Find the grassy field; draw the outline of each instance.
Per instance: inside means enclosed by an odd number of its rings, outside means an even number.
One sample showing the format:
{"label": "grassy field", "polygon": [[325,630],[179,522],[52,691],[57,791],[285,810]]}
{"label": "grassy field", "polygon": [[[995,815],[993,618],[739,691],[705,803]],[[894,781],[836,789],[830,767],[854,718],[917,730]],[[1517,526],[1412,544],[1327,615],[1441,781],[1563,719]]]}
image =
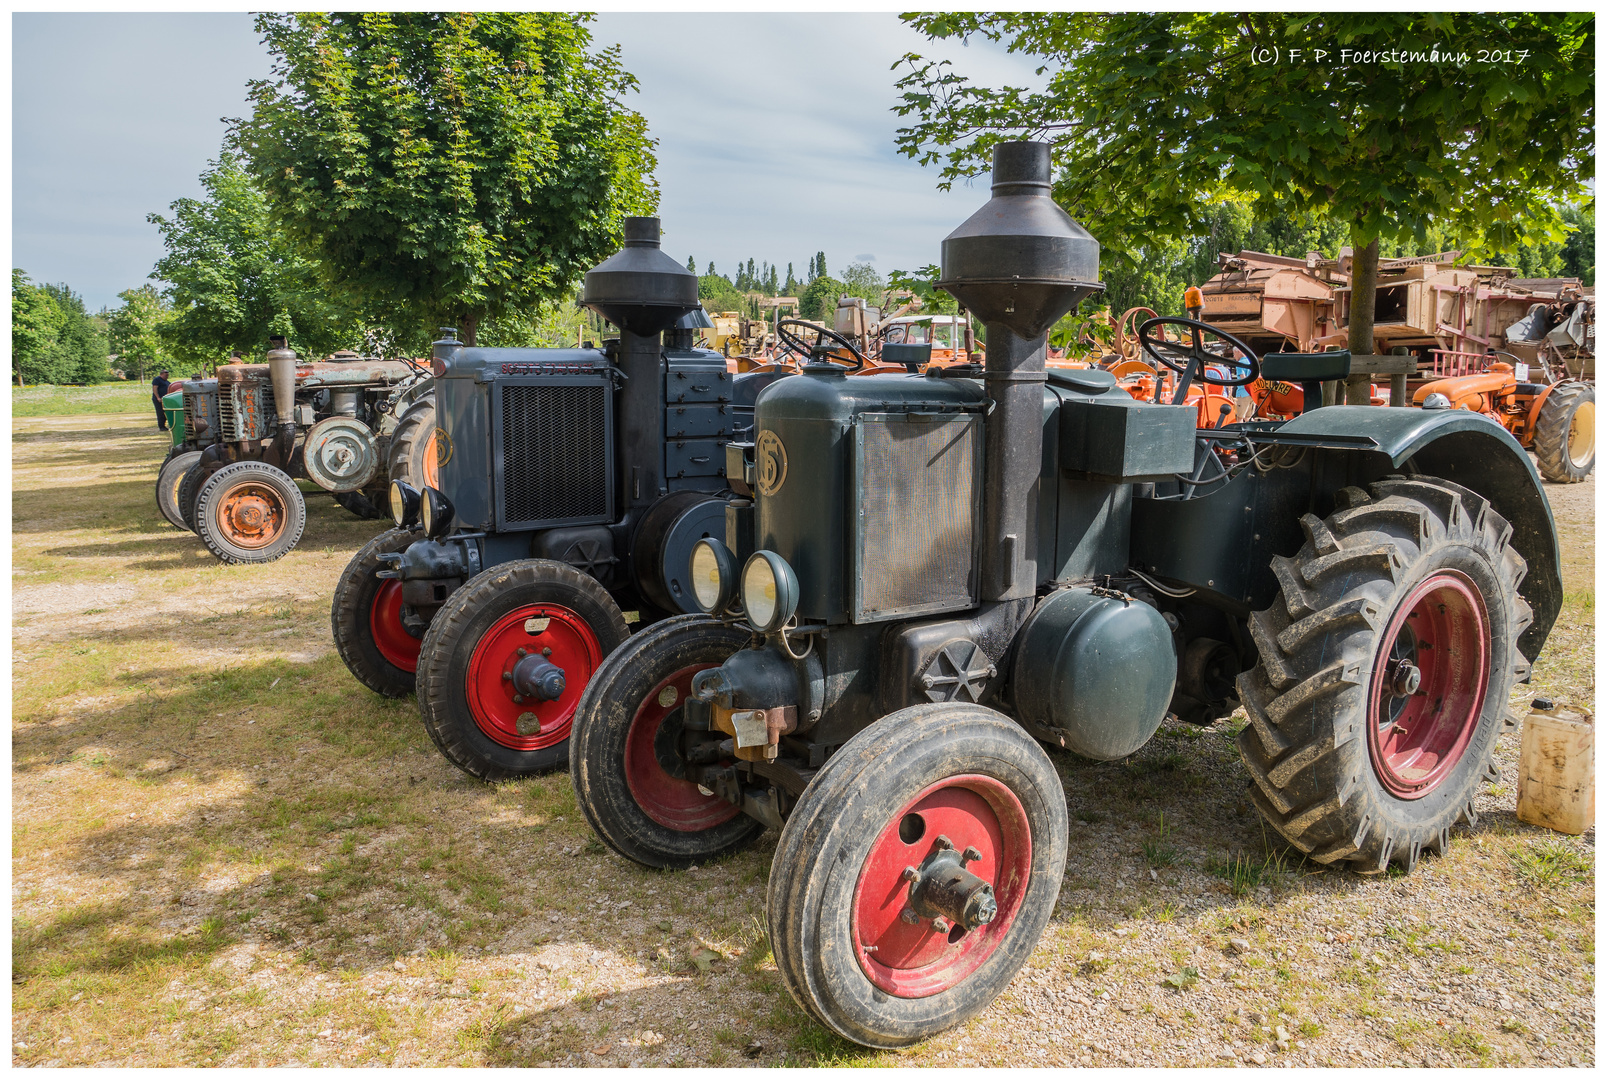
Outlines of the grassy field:
{"label": "grassy field", "polygon": [[154,427],[154,408],[149,405],[150,383],[120,381],[93,386],[45,385],[11,389],[13,417],[29,417],[130,414],[143,409],[150,413]]}
{"label": "grassy field", "polygon": [[[1242,716],[1207,729],[1166,727],[1132,760],[1100,765],[1056,754],[1074,822],[1065,884],[1048,934],[1010,990],[982,1015],[941,1038],[899,1053],[869,1053],[841,1043],[806,1018],[780,985],[763,933],[763,898],[775,837],[725,862],[678,874],[647,872],[603,850],[582,823],[565,774],[486,787],[447,766],[420,727],[413,701],[388,702],[358,687],[332,651],[327,606],[338,572],[376,526],[314,497],[302,546],[271,566],[224,567],[158,515],[152,489],[166,440],[140,413],[23,418],[13,421],[13,1063],[19,1065],[719,1065],[748,1064],[1061,1065],[1594,1064],[1594,834],[1565,838],[1518,823],[1513,814],[1517,732],[1501,742],[1502,781],[1480,797],[1481,823],[1408,877],[1367,878],[1310,864],[1270,840],[1250,804],[1231,738]],[[1592,484],[1549,489],[1563,528],[1568,598],[1561,622],[1514,707],[1539,694],[1586,706],[1593,699]]]}

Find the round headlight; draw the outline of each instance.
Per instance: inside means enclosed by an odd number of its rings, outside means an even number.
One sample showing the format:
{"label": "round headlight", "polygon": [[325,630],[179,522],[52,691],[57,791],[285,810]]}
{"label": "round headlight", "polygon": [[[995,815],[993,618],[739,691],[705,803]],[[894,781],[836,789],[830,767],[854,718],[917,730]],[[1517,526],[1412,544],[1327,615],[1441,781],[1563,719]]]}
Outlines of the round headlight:
{"label": "round headlight", "polygon": [[421,492],[421,518],[426,536],[432,539],[438,539],[446,533],[451,524],[454,512],[450,501],[435,488],[427,486]]}
{"label": "round headlight", "polygon": [[767,551],[757,551],[748,561],[743,570],[742,579],[742,596],[744,608],[750,624],[757,631],[769,633],[781,628],[795,613],[798,601],[798,586],[794,572],[780,555]]}
{"label": "round headlight", "polygon": [[735,557],[723,543],[713,538],[701,538],[693,547],[689,565],[690,577],[696,603],[703,612],[713,613],[723,611],[730,603],[736,584]]}
{"label": "round headlight", "polygon": [[420,510],[420,493],[399,479],[391,483],[389,494],[391,515],[397,528],[409,528],[419,520]]}

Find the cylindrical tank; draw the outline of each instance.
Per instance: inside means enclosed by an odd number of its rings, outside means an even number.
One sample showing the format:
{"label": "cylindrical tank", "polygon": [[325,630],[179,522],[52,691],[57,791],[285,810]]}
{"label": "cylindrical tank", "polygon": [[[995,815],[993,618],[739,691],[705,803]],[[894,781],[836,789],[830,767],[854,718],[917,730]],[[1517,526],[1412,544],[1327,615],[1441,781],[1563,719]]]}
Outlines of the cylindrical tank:
{"label": "cylindrical tank", "polygon": [[1177,662],[1171,631],[1161,614],[1153,607],[1110,590],[1075,587],[1054,592],[1038,604],[1019,634],[1012,678],[1018,716],[1027,724],[1050,729],[1071,751],[1096,760],[1116,760],[1132,754],[1147,742],[1165,718],[1176,680]]}
{"label": "cylindrical tank", "polygon": [[355,389],[348,390],[344,389],[337,390],[331,389],[330,394],[330,414],[352,417],[356,415],[362,392]]}
{"label": "cylindrical tank", "polygon": [[295,352],[286,347],[286,339],[276,336],[269,339],[271,347],[266,356],[274,399],[275,414],[281,427],[293,424],[295,380],[297,358]]}

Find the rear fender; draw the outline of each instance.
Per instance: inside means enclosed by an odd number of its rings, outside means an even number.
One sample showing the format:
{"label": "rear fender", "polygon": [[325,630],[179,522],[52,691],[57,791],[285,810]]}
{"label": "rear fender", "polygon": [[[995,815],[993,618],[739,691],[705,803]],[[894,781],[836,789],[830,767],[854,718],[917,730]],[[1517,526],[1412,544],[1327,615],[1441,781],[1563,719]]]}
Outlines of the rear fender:
{"label": "rear fender", "polygon": [[1527,452],[1502,425],[1485,415],[1465,410],[1433,410],[1337,406],[1310,411],[1281,426],[1273,436],[1296,436],[1295,442],[1330,436],[1347,443],[1358,452],[1386,456],[1394,469],[1448,479],[1483,495],[1513,527],[1512,545],[1529,565],[1520,592],[1533,608],[1534,622],[1519,641],[1520,650],[1531,660],[1537,656],[1558,616],[1563,596],[1555,521],[1540,477]]}

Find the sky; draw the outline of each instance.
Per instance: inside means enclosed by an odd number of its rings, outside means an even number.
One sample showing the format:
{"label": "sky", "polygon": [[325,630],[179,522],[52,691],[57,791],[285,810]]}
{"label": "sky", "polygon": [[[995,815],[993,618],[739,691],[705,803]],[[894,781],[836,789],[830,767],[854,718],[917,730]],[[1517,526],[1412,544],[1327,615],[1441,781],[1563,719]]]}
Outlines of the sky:
{"label": "sky", "polygon": [[[851,261],[869,261],[882,273],[937,263],[940,240],[986,198],[985,186],[958,184],[948,193],[937,190],[937,168],[920,166],[894,150],[896,61],[910,50],[954,59],[958,70],[985,84],[1037,84],[1032,64],[987,43],[933,45],[889,14],[603,14],[592,27],[598,45],[618,43],[642,90],[630,100],[656,137],[665,251],[732,276],[740,260],[770,261],[803,277],[809,258],[822,250],[833,275]],[[246,111],[246,82],[268,75],[269,63],[247,13],[226,14],[17,14],[13,16],[13,265],[36,281],[65,282],[82,294],[91,310],[118,305],[117,292],[142,285],[163,251],[158,230],[145,219],[179,198],[200,196],[199,175],[220,150],[228,118]]]}

